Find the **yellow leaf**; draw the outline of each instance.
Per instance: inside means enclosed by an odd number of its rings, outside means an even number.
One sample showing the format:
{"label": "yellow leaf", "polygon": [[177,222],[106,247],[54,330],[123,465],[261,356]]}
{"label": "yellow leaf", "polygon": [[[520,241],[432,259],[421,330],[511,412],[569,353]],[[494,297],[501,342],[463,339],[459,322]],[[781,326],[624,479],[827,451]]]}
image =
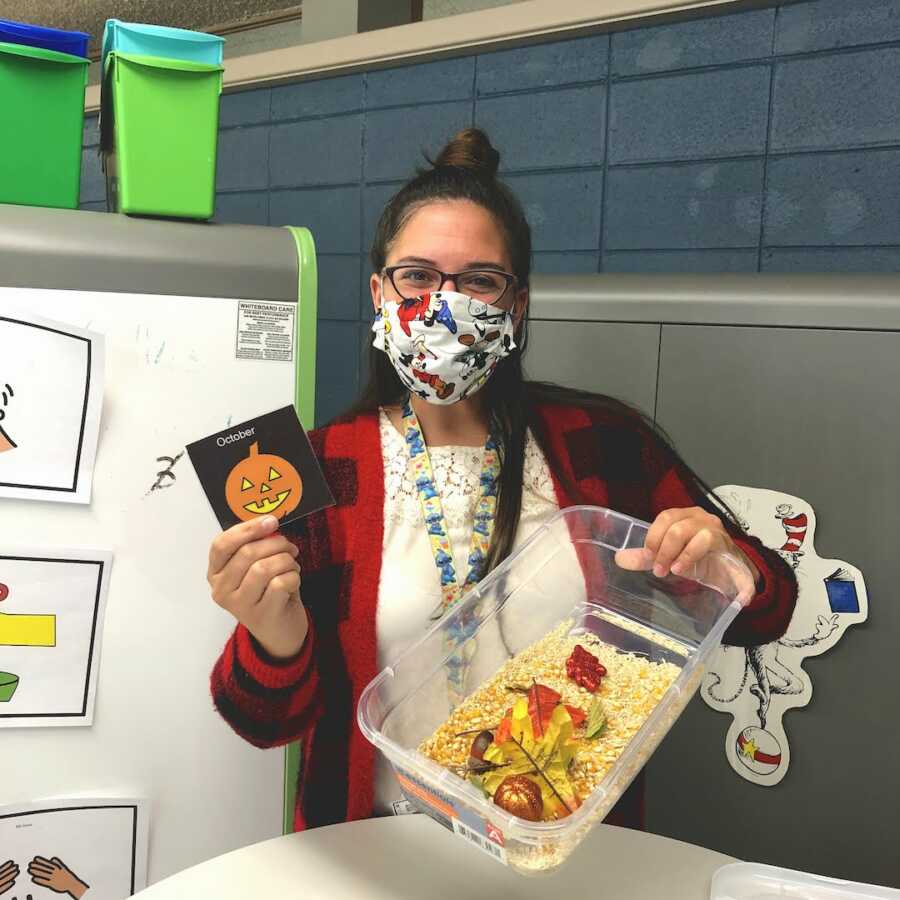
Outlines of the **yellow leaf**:
{"label": "yellow leaf", "polygon": [[504,762],[504,757],[499,745],[493,743],[488,746],[484,753],[483,757],[486,762],[496,763],[500,763]]}
{"label": "yellow leaf", "polygon": [[529,712],[527,699],[523,698],[516,702],[513,708],[512,715],[511,736],[524,743],[533,741],[533,732],[531,720]]}

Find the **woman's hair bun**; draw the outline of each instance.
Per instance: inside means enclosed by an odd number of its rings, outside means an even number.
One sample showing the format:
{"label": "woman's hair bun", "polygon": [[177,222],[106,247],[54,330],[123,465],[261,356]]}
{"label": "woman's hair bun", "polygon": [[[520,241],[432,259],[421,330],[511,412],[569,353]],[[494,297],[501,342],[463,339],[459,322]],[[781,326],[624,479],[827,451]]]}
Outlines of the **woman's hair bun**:
{"label": "woman's hair bun", "polygon": [[433,163],[434,167],[449,166],[471,170],[480,175],[491,178],[496,175],[500,160],[500,154],[492,145],[485,132],[477,128],[466,128],[458,133],[446,144]]}

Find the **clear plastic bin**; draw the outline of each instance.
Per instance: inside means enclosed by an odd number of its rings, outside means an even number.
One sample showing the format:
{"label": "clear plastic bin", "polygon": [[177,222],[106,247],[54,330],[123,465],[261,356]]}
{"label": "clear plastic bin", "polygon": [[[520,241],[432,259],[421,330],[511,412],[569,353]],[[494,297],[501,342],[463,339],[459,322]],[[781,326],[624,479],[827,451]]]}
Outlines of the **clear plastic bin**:
{"label": "clear plastic bin", "polygon": [[[659,744],[698,687],[707,661],[752,589],[752,578],[743,561],[724,554],[713,554],[685,576],[653,577],[650,552],[643,550],[648,524],[599,507],[566,508],[537,530],[521,548],[468,594],[465,600],[372,681],[361,694],[357,718],[363,734],[387,757],[409,802],[474,845],[523,874],[549,872],[565,860],[594,825],[602,821]],[[572,815],[557,821],[532,823],[507,813],[467,781],[418,752],[417,747],[446,721],[453,709],[446,689],[446,662],[473,640],[475,647],[463,693],[469,697],[508,660],[570,619],[570,634],[591,633],[621,651],[675,664],[681,671],[599,785]],[[453,640],[465,623],[469,638]]]}
{"label": "clear plastic bin", "polygon": [[900,900],[900,890],[888,887],[836,879],[784,868],[754,863],[733,863],[720,868],[713,876],[709,900],[777,900],[781,898],[792,898],[796,900]]}

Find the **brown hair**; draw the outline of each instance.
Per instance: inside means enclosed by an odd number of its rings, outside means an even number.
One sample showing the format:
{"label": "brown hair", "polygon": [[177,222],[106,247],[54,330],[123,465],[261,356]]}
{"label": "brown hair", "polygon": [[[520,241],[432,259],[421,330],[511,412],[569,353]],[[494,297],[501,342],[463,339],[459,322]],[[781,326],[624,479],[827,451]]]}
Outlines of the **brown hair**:
{"label": "brown hair", "polygon": [[477,204],[492,214],[503,233],[519,288],[528,287],[531,258],[531,233],[521,205],[510,189],[496,178],[500,157],[483,130],[468,127],[456,135],[442,150],[427,169],[423,169],[396,194],[386,206],[377,225],[370,254],[374,271],[384,268],[390,245],[416,210],[427,203],[443,200],[468,200]]}
{"label": "brown hair", "polygon": [[495,177],[499,168],[500,154],[491,144],[485,132],[477,128],[469,128],[461,131],[444,147],[439,155],[432,163],[432,167],[453,166],[481,173],[490,178]]}

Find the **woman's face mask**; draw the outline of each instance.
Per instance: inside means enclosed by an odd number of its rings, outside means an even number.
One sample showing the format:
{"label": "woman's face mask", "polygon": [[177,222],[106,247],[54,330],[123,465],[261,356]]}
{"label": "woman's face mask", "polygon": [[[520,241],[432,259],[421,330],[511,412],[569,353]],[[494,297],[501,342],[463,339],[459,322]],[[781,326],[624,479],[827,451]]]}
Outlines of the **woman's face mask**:
{"label": "woman's face mask", "polygon": [[514,327],[510,313],[464,294],[451,291],[436,291],[413,299],[385,300],[382,309],[378,311],[372,329],[374,336],[373,345],[387,354],[401,379],[411,392],[432,403],[446,405],[460,400],[472,394],[483,386],[500,360],[508,355],[516,347],[513,337]]}

